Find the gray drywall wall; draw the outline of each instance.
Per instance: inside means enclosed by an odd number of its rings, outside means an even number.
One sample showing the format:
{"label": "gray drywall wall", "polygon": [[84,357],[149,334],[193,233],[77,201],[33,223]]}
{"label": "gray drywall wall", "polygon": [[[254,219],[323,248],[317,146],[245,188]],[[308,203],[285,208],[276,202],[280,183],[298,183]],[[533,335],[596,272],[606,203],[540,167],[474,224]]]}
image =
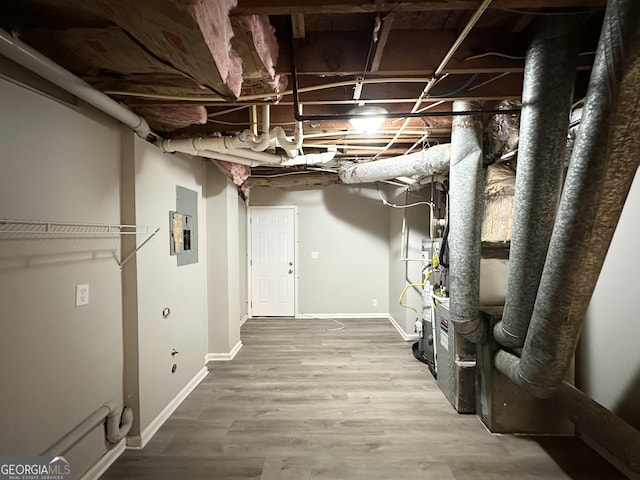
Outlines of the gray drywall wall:
{"label": "gray drywall wall", "polygon": [[[138,224],[161,227],[159,233],[136,254],[137,276],[137,297],[139,365],[140,428],[142,432],[193,378],[203,367],[207,350],[206,345],[207,324],[206,317],[206,264],[201,261],[189,265],[177,266],[175,257],[170,255],[168,222],[169,212],[176,209],[176,185],[198,192],[198,211],[203,211],[202,186],[204,182],[204,169],[202,160],[182,155],[163,154],[157,147],[134,136],[135,164],[135,198],[136,220]],[[200,217],[199,244],[204,244],[206,227]],[[171,312],[167,319],[162,316],[163,308],[169,308]],[[178,365],[175,373],[170,372],[174,361]],[[179,352],[174,359],[170,353],[173,348]]]}
{"label": "gray drywall wall", "polygon": [[[375,188],[361,187],[350,187],[339,185],[310,190],[287,191],[267,188],[255,188],[251,190],[250,206],[296,205],[298,210],[298,308],[298,314],[386,314],[389,310],[388,298],[389,278],[389,213],[378,197]],[[377,300],[377,306],[372,306],[372,299]],[[317,258],[312,258],[313,252],[317,252]]]}
{"label": "gray drywall wall", "polygon": [[[424,278],[422,272],[422,261],[402,261],[401,256],[402,234],[402,223],[403,215],[406,215],[406,221],[405,258],[416,259],[421,259],[422,240],[429,238],[429,224],[430,210],[427,205],[418,205],[407,209],[399,209],[389,208],[390,221],[389,242],[389,312],[400,327],[408,334],[415,334],[414,324],[416,320],[416,314],[411,310],[400,305],[399,300],[400,295],[407,284],[412,283],[421,283]],[[402,190],[389,188],[384,190],[390,203],[402,205],[426,200],[424,196],[417,194],[412,194],[407,198]],[[422,300],[420,287],[411,287],[406,293],[403,302],[421,312]]]}
{"label": "gray drywall wall", "polygon": [[206,182],[205,195],[207,226],[206,248],[207,252],[207,287],[208,309],[208,352],[212,354],[229,354],[240,340],[240,321],[241,317],[240,298],[240,267],[239,208],[237,187],[210,162],[206,162]]}
{"label": "gray drywall wall", "polygon": [[[84,240],[69,238],[63,240],[41,239],[16,242],[0,241],[0,320],[2,327],[0,350],[2,394],[0,400],[0,451],[2,455],[39,455],[107,401],[122,402],[122,327],[120,271],[112,253],[119,255],[119,239]],[[120,130],[116,123],[87,107],[71,108],[0,78],[0,146],[0,218],[120,224]],[[70,452],[74,461],[74,477],[78,478],[106,451],[102,426],[98,427]],[[76,284],[89,284],[89,305],[75,308],[75,288]]]}
{"label": "gray drywall wall", "polygon": [[638,314],[638,295],[640,291],[640,250],[637,245],[640,234],[640,175],[637,173],[595,289],[587,314],[585,326],[582,333],[576,361],[577,386],[594,399],[640,429],[640,351],[639,347],[640,331],[640,318]]}
{"label": "gray drywall wall", "polygon": [[247,234],[247,208],[244,200],[238,195],[238,231],[239,253],[239,280],[240,314],[241,318],[245,317],[248,313],[248,269],[247,257],[248,253]]}

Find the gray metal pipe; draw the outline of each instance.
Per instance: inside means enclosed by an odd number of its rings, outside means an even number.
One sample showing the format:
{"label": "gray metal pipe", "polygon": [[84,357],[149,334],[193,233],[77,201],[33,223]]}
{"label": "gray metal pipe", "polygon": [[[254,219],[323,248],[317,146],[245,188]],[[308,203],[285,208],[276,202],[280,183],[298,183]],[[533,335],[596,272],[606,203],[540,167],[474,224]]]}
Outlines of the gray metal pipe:
{"label": "gray metal pipe", "polygon": [[[453,120],[451,141],[450,184],[449,256],[450,260],[450,313],[458,333],[474,343],[482,342],[486,338],[487,328],[479,313],[480,258],[481,246],[481,231],[483,207],[483,187],[484,177],[482,140],[483,134],[482,123],[477,117],[467,116],[458,116]],[[456,101],[453,105],[453,111],[465,111],[477,109],[477,105],[472,102]]]}
{"label": "gray metal pipe", "polygon": [[562,16],[541,19],[532,25],[532,38],[526,55],[515,194],[515,202],[511,243],[507,295],[502,320],[494,327],[494,336],[499,343],[507,347],[523,347],[527,333],[550,239],[561,189],[565,147],[567,142],[568,120],[572,104],[578,55],[578,22],[575,17]]}
{"label": "gray metal pipe", "polygon": [[640,163],[640,117],[637,113],[640,108],[640,3],[635,0],[609,0],[585,104],[580,128],[570,163],[530,324],[521,358],[516,365],[504,365],[504,351],[496,356],[496,367],[535,396],[545,398],[553,396],[564,377],[573,356],[588,305],[632,182]]}
{"label": "gray metal pipe", "polygon": [[420,152],[376,161],[359,163],[339,170],[338,174],[341,181],[346,184],[364,183],[388,180],[400,177],[408,177],[416,175],[426,176],[445,173],[449,170],[451,144],[440,144]]}

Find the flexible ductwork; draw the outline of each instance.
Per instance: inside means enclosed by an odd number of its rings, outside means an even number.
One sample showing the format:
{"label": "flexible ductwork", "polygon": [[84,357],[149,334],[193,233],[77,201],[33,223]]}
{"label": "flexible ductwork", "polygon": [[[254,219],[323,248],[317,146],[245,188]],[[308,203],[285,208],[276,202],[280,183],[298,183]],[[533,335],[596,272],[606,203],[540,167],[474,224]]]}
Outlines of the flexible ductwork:
{"label": "flexible ductwork", "polygon": [[515,202],[511,243],[507,294],[502,321],[495,326],[494,334],[497,341],[507,347],[523,347],[532,313],[550,239],[561,189],[565,147],[567,142],[568,120],[572,103],[578,55],[578,22],[574,17],[562,16],[542,19],[533,25],[532,40],[526,54],[520,127],[520,139],[516,175]]}
{"label": "flexible ductwork", "polygon": [[562,381],[573,356],[586,311],[633,179],[640,163],[640,117],[637,113],[640,107],[640,4],[637,0],[609,0],[592,73],[580,128],[570,163],[529,329],[520,360],[505,352],[499,352],[496,357],[496,367],[535,396],[543,398],[552,396]]}
{"label": "flexible ductwork", "polygon": [[451,148],[450,144],[441,144],[420,152],[376,161],[359,163],[342,169],[338,172],[340,180],[346,184],[366,183],[393,179],[399,177],[426,176],[445,173],[449,170],[449,165]]}
{"label": "flexible ductwork", "polygon": [[[482,123],[478,117],[470,116],[458,116],[453,119],[452,132],[450,172],[450,217],[448,243],[449,247],[450,308],[451,317],[459,334],[475,343],[482,342],[486,335],[486,326],[480,318],[479,303],[481,232],[483,205],[483,183],[484,177],[482,139],[483,135]],[[465,111],[474,110],[479,107],[472,102],[455,101],[453,105],[454,111]]]}
{"label": "flexible ductwork", "polygon": [[153,140],[150,129],[146,121],[121,104],[95,89],[84,81],[19,40],[13,38],[6,30],[0,29],[0,53],[29,70],[55,84],[91,105],[133,129],[140,137],[146,140]]}

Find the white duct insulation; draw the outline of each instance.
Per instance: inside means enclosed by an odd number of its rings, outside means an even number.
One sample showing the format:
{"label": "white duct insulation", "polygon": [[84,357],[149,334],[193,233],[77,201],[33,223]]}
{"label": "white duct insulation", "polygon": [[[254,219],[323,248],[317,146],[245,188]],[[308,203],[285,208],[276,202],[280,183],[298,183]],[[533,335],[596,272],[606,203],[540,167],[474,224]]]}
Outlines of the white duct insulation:
{"label": "white duct insulation", "polygon": [[116,444],[126,436],[130,430],[133,422],[133,413],[131,408],[125,407],[124,409],[112,402],[110,402],[102,406],[60,440],[41,454],[44,456],[51,456],[62,455],[68,451],[83,438],[96,427],[106,421],[106,438],[109,443]]}
{"label": "white duct insulation", "polygon": [[14,38],[6,30],[0,29],[0,53],[29,70],[46,79],[133,129],[142,139],[149,140],[153,138],[149,126],[145,120],[127,108],[91,86],[79,78],[19,40]]}
{"label": "white duct insulation", "polygon": [[338,172],[340,180],[346,184],[366,183],[393,179],[400,177],[424,177],[432,175],[448,173],[449,168],[451,144],[440,144],[420,152],[376,161],[359,163],[343,168]]}

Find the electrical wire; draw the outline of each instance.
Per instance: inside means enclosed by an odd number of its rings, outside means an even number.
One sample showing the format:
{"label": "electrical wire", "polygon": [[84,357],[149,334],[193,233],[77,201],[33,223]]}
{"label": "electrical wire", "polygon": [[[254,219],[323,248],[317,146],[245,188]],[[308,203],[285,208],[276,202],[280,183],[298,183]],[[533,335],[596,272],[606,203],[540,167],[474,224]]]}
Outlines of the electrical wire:
{"label": "electrical wire", "polygon": [[464,90],[468,87],[478,78],[479,74],[477,73],[473,75],[472,76],[472,77],[460,87],[452,91],[446,93],[440,94],[434,95],[436,94],[431,94],[430,97],[433,98],[445,98],[456,94],[459,93]]}
{"label": "electrical wire", "polygon": [[498,52],[494,52],[492,51],[490,52],[486,52],[484,53],[471,56],[465,58],[464,61],[468,61],[485,57],[490,56],[495,56],[509,59],[518,60],[522,60],[526,58],[523,56],[515,56],[502,53]]}
{"label": "electrical wire", "polygon": [[501,7],[495,8],[498,10],[525,15],[540,16],[556,16],[579,15],[584,15],[589,13],[589,10],[585,10],[573,12],[542,12],[523,10]]}
{"label": "electrical wire", "polygon": [[[403,298],[407,290],[412,287],[424,287],[426,284],[429,278],[433,272],[433,270],[428,270],[424,275],[424,279],[422,283],[415,283],[406,285],[403,290],[399,298],[399,304],[404,307],[411,310],[415,313],[416,319],[420,318],[418,310],[404,303],[403,302]],[[435,256],[434,259],[435,261]]]}
{"label": "electrical wire", "polygon": [[429,207],[433,207],[432,203],[427,201],[423,201],[417,202],[410,204],[401,205],[393,204],[386,200],[382,195],[379,188],[378,184],[376,182],[376,189],[379,196],[383,204],[389,207],[399,209],[408,208],[420,205],[428,205]]}
{"label": "electrical wire", "polygon": [[344,324],[343,324],[337,320],[332,318],[333,319],[329,319],[340,326],[338,327],[325,329],[325,331],[330,332],[338,331],[342,330],[346,328]]}

